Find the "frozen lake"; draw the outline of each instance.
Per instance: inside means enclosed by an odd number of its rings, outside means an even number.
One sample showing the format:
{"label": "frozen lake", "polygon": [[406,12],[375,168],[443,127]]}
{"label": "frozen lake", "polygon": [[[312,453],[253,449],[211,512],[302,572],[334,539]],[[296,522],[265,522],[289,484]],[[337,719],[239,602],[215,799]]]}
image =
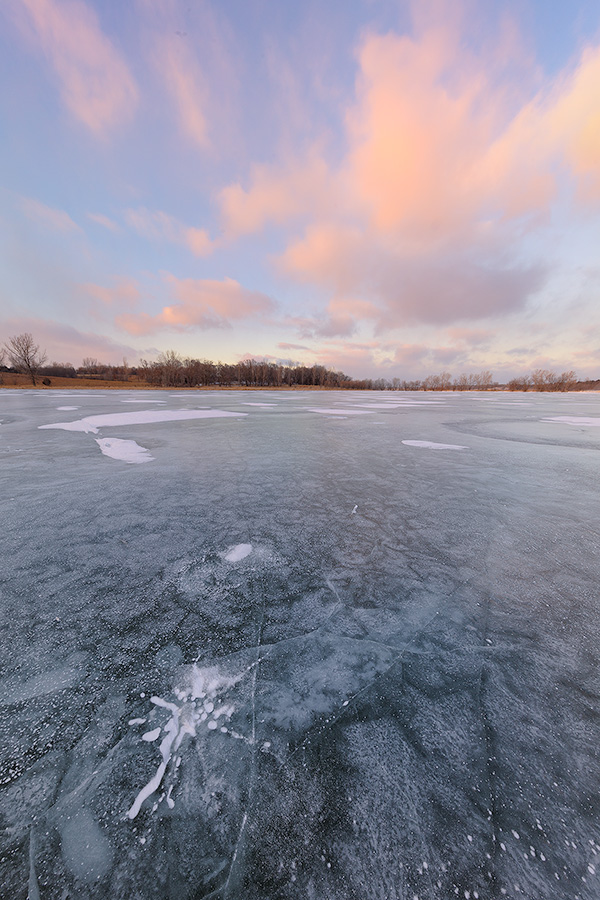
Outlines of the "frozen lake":
{"label": "frozen lake", "polygon": [[600,894],[600,520],[598,508],[600,397],[592,394],[418,394],[359,392],[28,392],[0,390],[1,559],[0,748],[0,894],[10,899],[238,900],[400,900],[522,898],[529,900],[596,900]]}

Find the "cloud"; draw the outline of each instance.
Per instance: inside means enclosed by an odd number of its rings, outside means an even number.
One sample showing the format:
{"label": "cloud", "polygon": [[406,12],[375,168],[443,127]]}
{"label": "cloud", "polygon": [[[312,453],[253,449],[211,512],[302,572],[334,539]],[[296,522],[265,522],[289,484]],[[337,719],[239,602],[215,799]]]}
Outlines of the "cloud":
{"label": "cloud", "polygon": [[86,214],[89,219],[99,225],[114,233],[119,233],[121,230],[118,224],[108,217],[103,214],[88,212]]}
{"label": "cloud", "polygon": [[124,218],[127,224],[141,236],[149,240],[158,242],[165,241],[186,246],[195,256],[202,257],[209,255],[213,252],[215,245],[206,230],[184,225],[175,218],[162,211],[151,211],[143,207],[136,209],[127,209],[124,213]]}
{"label": "cloud", "polygon": [[116,320],[117,325],[131,334],[138,335],[154,333],[164,329],[182,332],[197,329],[201,330],[231,327],[232,323],[266,315],[274,309],[274,302],[265,294],[247,289],[231,278],[226,278],[222,281],[206,279],[180,279],[167,272],[164,279],[176,302],[163,308],[159,314],[153,316],[145,313],[120,315]]}
{"label": "cloud", "polygon": [[20,202],[23,210],[29,219],[36,222],[44,227],[54,231],[66,233],[80,231],[81,229],[65,211],[47,206],[39,201],[32,198],[22,198]]}
{"label": "cloud", "polygon": [[137,101],[137,88],[127,65],[111,42],[102,31],[95,11],[80,0],[22,0],[12,4],[13,15],[29,42],[46,56],[59,82],[63,102],[72,115],[97,135],[103,135],[131,117]]}
{"label": "cloud", "polygon": [[277,345],[278,349],[289,350],[303,350],[311,352],[311,348],[305,345],[298,344],[285,342],[279,342]]}
{"label": "cloud", "polygon": [[124,277],[116,280],[116,284],[112,287],[108,287],[92,283],[83,284],[82,287],[89,296],[104,306],[133,307],[138,304],[141,298],[141,294],[137,282],[133,279]]}
{"label": "cloud", "polygon": [[331,206],[332,182],[331,175],[325,162],[316,155],[312,155],[305,161],[294,161],[285,166],[275,170],[265,166],[254,167],[249,188],[245,190],[239,182],[228,185],[219,193],[218,200],[223,228],[227,237],[234,238],[259,232],[268,224],[281,224],[302,215],[315,214],[327,204]]}
{"label": "cloud", "polygon": [[349,336],[363,322],[373,322],[377,332],[416,323],[452,323],[522,311],[549,279],[555,260],[523,256],[527,240],[549,224],[557,203],[600,204],[600,109],[597,86],[600,81],[600,46],[588,46],[571,65],[542,87],[540,71],[524,48],[515,24],[506,16],[492,38],[483,39],[461,5],[414,3],[412,33],[365,33],[357,53],[358,70],[354,97],[345,110],[345,149],[334,163],[313,148],[303,159],[287,160],[283,165],[255,166],[246,184],[229,184],[218,196],[224,233],[231,238],[258,232],[274,223],[286,231],[287,247],[274,262],[279,273],[328,291],[331,305],[320,317],[293,316],[291,320],[302,336]]}
{"label": "cloud", "polygon": [[[549,269],[541,264],[521,264],[511,259],[502,247],[495,252],[484,250],[446,254],[439,251],[411,256],[398,253],[389,241],[379,239],[367,230],[363,233],[356,227],[328,224],[308,227],[303,239],[290,244],[279,260],[281,270],[301,280],[322,285],[335,293],[330,305],[329,323],[345,323],[345,333],[350,333],[350,321],[373,319],[378,330],[419,322],[450,323],[465,319],[479,319],[521,308],[530,296],[542,287]],[[357,295],[357,299],[346,300],[348,294]],[[342,326],[337,333],[344,333]]]}
{"label": "cloud", "polygon": [[205,2],[196,4],[182,3],[175,0],[137,0],[137,5],[142,15],[141,39],[148,62],[157,75],[157,96],[163,94],[167,102],[169,116],[176,121],[179,133],[194,150],[230,152],[232,113],[238,88],[235,70],[235,36],[219,6]]}
{"label": "cloud", "polygon": [[180,127],[183,133],[199,146],[205,149],[209,143],[206,110],[208,99],[208,91],[204,75],[198,63],[184,42],[175,35],[157,40],[157,52],[156,63],[174,100]]}
{"label": "cloud", "polygon": [[464,327],[457,327],[453,328],[449,328],[447,332],[451,340],[459,344],[476,345],[488,344],[494,336],[494,332],[489,329],[480,329]]}
{"label": "cloud", "polygon": [[0,321],[0,332],[8,335],[28,332],[32,334],[35,340],[47,353],[49,359],[64,362],[70,361],[76,366],[80,365],[80,360],[85,356],[95,357],[106,363],[120,363],[125,355],[129,360],[137,358],[139,351],[127,344],[115,341],[108,337],[90,332],[81,331],[71,326],[36,318],[16,317],[12,319]]}

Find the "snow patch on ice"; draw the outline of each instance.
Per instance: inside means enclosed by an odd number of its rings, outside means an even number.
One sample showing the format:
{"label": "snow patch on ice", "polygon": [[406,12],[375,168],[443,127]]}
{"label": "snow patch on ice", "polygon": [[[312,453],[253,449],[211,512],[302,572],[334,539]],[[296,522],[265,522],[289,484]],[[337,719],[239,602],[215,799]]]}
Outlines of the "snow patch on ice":
{"label": "snow patch on ice", "polygon": [[91,433],[97,433],[100,428],[132,425],[139,424],[148,424],[206,418],[218,418],[248,415],[242,412],[233,412],[211,409],[194,409],[192,410],[141,410],[137,412],[116,413],[90,416],[70,422],[61,422],[37,426],[41,429],[60,429],[64,430]]}
{"label": "snow patch on ice", "polygon": [[346,408],[342,409],[328,408],[307,408],[308,411],[322,414],[340,416],[371,414],[371,410]]}
{"label": "snow patch on ice", "polygon": [[103,454],[111,458],[130,463],[143,463],[151,461],[155,458],[150,455],[149,450],[139,445],[133,440],[102,438],[95,438],[96,442],[99,446]]}
{"label": "snow patch on ice", "polygon": [[228,562],[236,562],[240,561],[249,555],[252,551],[252,544],[246,543],[241,543],[231,547],[223,554],[223,558]]}
{"label": "snow patch on ice", "polygon": [[589,427],[600,427],[600,417],[588,417],[566,416],[558,416],[556,417],[551,417],[542,419],[543,422],[553,422],[570,425]]}
{"label": "snow patch on ice", "polygon": [[[171,780],[167,793],[169,807],[173,808],[175,802],[171,796],[179,764],[176,754],[186,735],[194,739],[201,725],[213,734],[218,730],[223,734],[230,734],[234,738],[244,739],[242,735],[230,730],[225,723],[229,721],[235,710],[233,704],[223,702],[223,695],[242,680],[249,669],[232,676],[223,674],[215,667],[199,668],[195,663],[187,671],[181,684],[174,692],[178,702],[171,702],[155,695],[150,698],[151,703],[170,712],[170,717],[162,729],[166,734],[159,746],[161,761],[155,773],[148,783],[141,789],[127,813],[129,819],[134,820],[145,801],[158,791],[173,759],[170,772]],[[160,727],[141,736],[144,741],[155,741],[161,733]]]}
{"label": "snow patch on ice", "polygon": [[73,411],[79,409],[79,407],[77,406],[60,406],[56,408],[59,411]]}
{"label": "snow patch on ice", "polygon": [[243,402],[243,405],[247,405],[249,406],[269,409],[276,408],[276,404],[269,403],[251,402]]}
{"label": "snow patch on ice", "polygon": [[414,440],[403,440],[401,444],[414,447],[435,450],[459,450],[468,449],[467,447],[460,445],[447,444],[428,441]]}

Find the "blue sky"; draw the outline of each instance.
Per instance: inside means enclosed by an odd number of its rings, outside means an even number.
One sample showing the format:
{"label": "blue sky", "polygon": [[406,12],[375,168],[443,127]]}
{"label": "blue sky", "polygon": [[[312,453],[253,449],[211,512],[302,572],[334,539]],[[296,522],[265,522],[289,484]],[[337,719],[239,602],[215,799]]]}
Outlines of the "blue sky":
{"label": "blue sky", "polygon": [[330,365],[354,376],[417,377],[445,369],[457,374],[488,368],[500,379],[539,367],[596,375],[600,347],[598,247],[600,243],[600,9],[596,3],[330,2],[233,2],[9,0],[0,7],[0,338],[30,330],[54,360],[79,364],[85,355],[112,362],[150,358],[160,350],[233,362],[247,355]]}

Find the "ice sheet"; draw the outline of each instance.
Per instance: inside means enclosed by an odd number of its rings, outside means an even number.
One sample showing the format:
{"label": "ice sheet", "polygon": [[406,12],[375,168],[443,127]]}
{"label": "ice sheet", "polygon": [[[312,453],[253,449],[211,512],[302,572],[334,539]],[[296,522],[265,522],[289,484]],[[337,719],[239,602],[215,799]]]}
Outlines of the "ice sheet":
{"label": "ice sheet", "polygon": [[[491,396],[444,395],[444,404],[407,405],[423,394],[297,391],[264,416],[258,406],[235,420],[178,427],[128,419],[105,433],[67,440],[61,429],[39,431],[59,402],[82,404],[79,419],[117,416],[133,392],[81,396],[0,391],[2,473],[11,488],[2,504],[0,603],[0,894],[16,899],[38,891],[43,900],[167,897],[224,900],[323,900],[547,898],[554,900],[598,900],[600,818],[595,800],[600,782],[599,560],[597,510],[598,428],[541,421],[559,414],[600,419],[600,396],[527,395],[528,404],[501,404]],[[205,402],[237,415],[242,402],[267,403],[260,391],[156,393],[128,413],[168,412],[147,400],[167,398],[169,412]],[[156,458],[146,469],[104,458],[92,442],[109,434],[149,447]],[[470,448],[462,453],[428,451],[431,444]]]}

